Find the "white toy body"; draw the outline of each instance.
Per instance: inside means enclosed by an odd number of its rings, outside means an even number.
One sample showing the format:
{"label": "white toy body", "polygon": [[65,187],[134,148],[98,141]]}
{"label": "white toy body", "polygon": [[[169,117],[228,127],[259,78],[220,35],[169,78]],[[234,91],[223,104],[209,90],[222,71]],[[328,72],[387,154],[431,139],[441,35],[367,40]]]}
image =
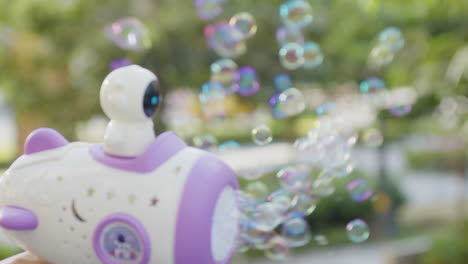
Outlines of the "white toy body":
{"label": "white toy body", "polygon": [[[31,134],[26,143],[25,154],[15,161],[0,180],[0,225],[8,235],[22,247],[40,258],[56,264],[149,264],[228,264],[236,244],[238,224],[235,190],[238,186],[235,176],[227,166],[211,154],[186,146],[174,133],[166,132],[147,144],[144,153],[130,157],[118,156],[107,152],[106,144],[69,143],[53,129],[39,129]],[[119,148],[132,152],[133,148]],[[126,136],[125,140],[134,140]]]}

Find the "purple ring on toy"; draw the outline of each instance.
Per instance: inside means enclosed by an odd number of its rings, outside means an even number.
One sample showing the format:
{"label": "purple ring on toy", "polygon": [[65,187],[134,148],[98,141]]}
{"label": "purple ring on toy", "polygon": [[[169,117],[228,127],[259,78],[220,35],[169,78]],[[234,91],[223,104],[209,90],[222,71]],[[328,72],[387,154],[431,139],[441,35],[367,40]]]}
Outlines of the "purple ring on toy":
{"label": "purple ring on toy", "polygon": [[181,200],[177,218],[175,246],[175,264],[199,263],[202,264],[226,264],[230,262],[234,249],[229,253],[227,258],[221,261],[216,261],[212,255],[211,235],[213,223],[213,217],[217,201],[221,193],[225,188],[230,186],[235,190],[239,188],[237,179],[234,173],[227,165],[212,154],[204,154],[196,163],[192,169],[186,182]]}
{"label": "purple ring on toy", "polygon": [[141,223],[133,217],[129,215],[122,213],[117,213],[110,215],[103,219],[96,228],[93,237],[93,246],[95,251],[97,255],[104,264],[113,264],[115,263],[108,255],[101,246],[101,237],[102,233],[108,225],[119,222],[123,223],[130,226],[136,231],[138,236],[142,243],[142,251],[143,255],[141,259],[138,264],[147,264],[149,261],[151,253],[151,244],[150,239],[145,229]]}

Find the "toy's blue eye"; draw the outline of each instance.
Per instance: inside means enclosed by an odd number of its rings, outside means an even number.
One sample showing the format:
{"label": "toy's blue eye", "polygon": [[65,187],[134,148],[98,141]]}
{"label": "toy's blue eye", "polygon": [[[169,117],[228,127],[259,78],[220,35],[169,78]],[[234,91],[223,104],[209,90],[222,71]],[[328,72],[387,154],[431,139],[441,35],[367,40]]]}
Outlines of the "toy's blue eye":
{"label": "toy's blue eye", "polygon": [[149,117],[153,116],[157,109],[159,105],[162,98],[160,92],[159,85],[158,81],[155,80],[148,85],[145,91],[144,97],[143,100],[143,109],[146,116]]}

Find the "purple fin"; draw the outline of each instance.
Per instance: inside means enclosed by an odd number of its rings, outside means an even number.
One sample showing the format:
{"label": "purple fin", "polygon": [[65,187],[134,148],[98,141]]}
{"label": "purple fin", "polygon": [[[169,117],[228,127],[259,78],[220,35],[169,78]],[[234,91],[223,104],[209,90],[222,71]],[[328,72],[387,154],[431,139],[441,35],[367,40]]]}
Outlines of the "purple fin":
{"label": "purple fin", "polygon": [[49,128],[40,128],[35,130],[27,137],[24,149],[24,154],[31,154],[47,150],[58,148],[66,145],[69,143],[60,133],[53,129]]}
{"label": "purple fin", "polygon": [[34,230],[38,225],[38,221],[37,217],[35,213],[29,210],[23,208],[12,206],[5,206],[0,211],[0,227],[11,230]]}

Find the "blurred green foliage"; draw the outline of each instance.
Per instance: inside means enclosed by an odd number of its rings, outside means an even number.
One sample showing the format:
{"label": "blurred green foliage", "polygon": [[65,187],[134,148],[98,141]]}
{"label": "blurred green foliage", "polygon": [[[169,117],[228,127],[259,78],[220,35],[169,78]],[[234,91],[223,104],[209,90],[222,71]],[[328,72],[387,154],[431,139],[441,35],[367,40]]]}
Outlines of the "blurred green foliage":
{"label": "blurred green foliage", "polygon": [[[55,127],[70,137],[74,136],[73,125],[76,121],[87,119],[99,111],[98,94],[100,83],[109,71],[109,63],[115,58],[126,57],[156,72],[169,90],[181,86],[198,87],[209,78],[209,65],[218,57],[207,48],[202,33],[205,22],[198,19],[192,1],[160,0],[115,0],[111,1],[73,0],[39,0],[17,1],[0,0],[0,88],[7,94],[18,115],[21,127],[29,122],[33,126],[47,125]],[[324,64],[317,70],[300,70],[290,73],[295,80],[318,84],[326,89],[348,80],[361,80],[371,75],[379,75],[392,87],[413,85],[422,95],[432,99],[422,101],[417,112],[425,115],[433,108],[440,97],[450,94],[467,94],[466,82],[455,84],[445,81],[445,73],[449,62],[457,50],[467,44],[468,35],[467,26],[468,0],[401,0],[387,1],[381,0],[337,1],[313,0],[315,24],[306,31],[306,39],[317,41],[321,45],[326,57]],[[264,103],[273,92],[269,87],[275,74],[285,71],[277,60],[278,47],[275,40],[275,30],[280,24],[277,8],[283,2],[279,0],[264,1],[238,0],[228,2],[220,19],[227,19],[236,12],[249,11],[255,16],[259,25],[258,33],[248,44],[248,52],[235,60],[241,65],[252,65],[258,70],[264,87],[258,95],[244,100],[253,104]],[[123,51],[105,39],[102,29],[105,25],[125,16],[137,16],[147,25],[151,33],[153,45],[151,49],[141,52]],[[379,32],[388,26],[399,26],[404,33],[407,45],[390,66],[377,71],[367,66],[367,58]]]}
{"label": "blurred green foliage", "polygon": [[424,256],[423,261],[424,264],[444,264],[448,263],[453,264],[463,264],[467,263],[468,257],[468,221],[453,226],[452,230],[449,231],[437,237],[432,246],[432,249]]}

